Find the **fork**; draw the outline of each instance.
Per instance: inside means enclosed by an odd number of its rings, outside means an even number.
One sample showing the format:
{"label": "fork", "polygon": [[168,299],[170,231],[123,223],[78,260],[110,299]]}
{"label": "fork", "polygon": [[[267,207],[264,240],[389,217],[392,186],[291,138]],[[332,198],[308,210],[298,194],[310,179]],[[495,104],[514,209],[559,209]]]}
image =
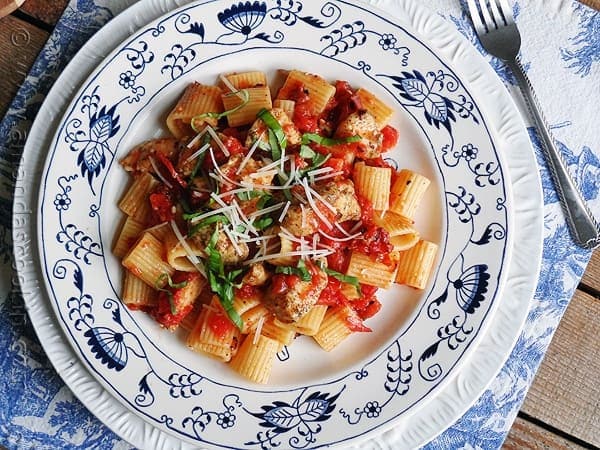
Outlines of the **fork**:
{"label": "fork", "polygon": [[600,246],[600,233],[598,225],[585,203],[575,184],[569,175],[565,164],[549,132],[531,83],[523,67],[519,54],[521,43],[521,37],[507,0],[467,0],[469,10],[474,27],[481,43],[487,52],[503,60],[515,75],[524,99],[541,137],[543,153],[547,163],[564,212],[568,226],[576,243],[583,248],[592,249]]}

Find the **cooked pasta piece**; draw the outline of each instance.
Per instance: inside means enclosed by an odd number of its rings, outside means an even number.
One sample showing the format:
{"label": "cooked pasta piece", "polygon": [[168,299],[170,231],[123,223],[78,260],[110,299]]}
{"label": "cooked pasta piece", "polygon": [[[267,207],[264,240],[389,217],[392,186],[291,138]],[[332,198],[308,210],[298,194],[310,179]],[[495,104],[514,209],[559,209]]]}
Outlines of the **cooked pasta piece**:
{"label": "cooked pasta piece", "polygon": [[152,288],[163,287],[167,281],[163,275],[165,274],[172,276],[176,270],[163,259],[164,251],[162,242],[157,239],[149,232],[144,232],[140,237],[135,244],[125,256],[122,261],[122,265],[142,280]]}
{"label": "cooked pasta piece", "polygon": [[[248,100],[244,106],[234,111],[227,115],[227,119],[229,127],[236,127],[251,124],[256,120],[257,113],[263,108],[268,109],[272,109],[272,103],[270,91],[266,86],[243,89],[247,92]],[[243,104],[244,99],[234,93],[230,92],[222,95],[222,99],[224,107],[227,111],[233,110]]]}
{"label": "cooked pasta piece", "polygon": [[386,104],[372,93],[363,88],[359,88],[356,93],[361,102],[362,107],[370,113],[374,118],[380,130],[387,125],[393,115],[393,109]]}
{"label": "cooked pasta piece", "polygon": [[171,225],[167,221],[162,223],[154,226],[145,230],[161,241],[165,241],[167,234],[173,233]]}
{"label": "cooked pasta piece", "polygon": [[383,228],[388,232],[390,236],[398,236],[412,233],[414,230],[414,225],[413,221],[403,216],[392,211],[388,210],[389,211],[374,211],[373,220],[376,225]]}
{"label": "cooked pasta piece", "polygon": [[407,218],[412,220],[425,192],[430,184],[430,180],[426,177],[422,175],[407,169],[404,169],[399,171],[396,179],[391,189],[390,200],[390,210]]}
{"label": "cooked pasta piece", "polygon": [[360,293],[356,286],[352,284],[344,282],[342,282],[341,285],[340,291],[347,299],[352,300],[357,299],[361,297]]}
{"label": "cooked pasta piece", "polygon": [[278,92],[277,99],[289,99],[294,100],[293,96],[297,94],[298,89],[301,88],[308,94],[308,101],[310,110],[312,114],[317,115],[323,112],[336,91],[335,87],[320,76],[303,72],[297,70],[293,70],[289,72],[284,84]]}
{"label": "cooked pasta piece", "polygon": [[243,376],[255,382],[263,384],[267,383],[271,373],[273,361],[279,349],[279,342],[266,336],[249,334],[244,340],[237,354],[233,357],[230,366],[237,372]]}
{"label": "cooked pasta piece", "polygon": [[421,240],[415,245],[406,251],[400,253],[398,265],[398,272],[396,276],[396,283],[403,284],[420,289],[424,289],[431,274],[435,260],[438,248],[437,244],[425,240]]}
{"label": "cooked pasta piece", "polygon": [[128,270],[125,272],[121,297],[123,302],[131,309],[140,309],[152,307],[156,305],[158,294],[158,292]]}
{"label": "cooked pasta piece", "polygon": [[209,306],[203,306],[193,329],[188,336],[186,342],[188,347],[195,351],[204,353],[212,357],[226,362],[230,361],[238,350],[240,338],[240,330],[231,322],[222,308],[217,297],[214,296]]}
{"label": "cooked pasta piece", "polygon": [[151,174],[146,172],[137,177],[121,199],[118,205],[120,210],[129,216],[146,225],[150,220],[152,212],[148,198],[153,189],[159,185],[159,181],[154,178]]}
{"label": "cooked pasta piece", "polygon": [[139,221],[130,216],[127,216],[122,226],[119,234],[113,248],[113,253],[116,257],[121,258],[127,253],[144,229],[145,225]]}
{"label": "cooked pasta piece", "polygon": [[[191,272],[197,272],[198,270],[189,257],[191,257],[175,234],[169,225],[169,230],[166,231],[163,238],[167,261],[171,266],[180,271]],[[198,242],[192,239],[186,239],[184,236],[184,241],[187,243],[188,247],[192,254],[198,257],[204,256],[205,254],[203,246],[199,245]]]}
{"label": "cooked pasta piece", "polygon": [[309,311],[309,312],[302,316],[298,321],[289,323],[283,323],[275,319],[275,322],[282,327],[286,327],[300,334],[311,336],[315,334],[318,330],[325,315],[327,308],[325,305],[314,305]]}
{"label": "cooked pasta piece", "polygon": [[357,192],[371,202],[372,205],[375,210],[387,210],[389,206],[390,192],[392,169],[380,167],[368,166],[362,161],[355,164],[354,169],[354,182]]}
{"label": "cooked pasta piece", "polygon": [[275,340],[279,343],[278,351],[280,351],[286,344],[287,346],[291,345],[296,335],[296,331],[280,324],[273,316],[269,316],[264,322],[262,326],[260,334]]}
{"label": "cooked pasta piece", "polygon": [[260,71],[248,71],[250,72],[233,73],[225,75],[221,78],[219,85],[222,88],[223,92],[230,92],[230,87],[223,82],[224,77],[234,89],[240,90],[249,88],[267,86],[267,78],[265,73]]}
{"label": "cooked pasta piece", "polygon": [[386,289],[390,287],[394,281],[396,276],[396,267],[387,265],[373,260],[367,255],[356,251],[353,251],[351,255],[347,271],[347,275],[356,277],[360,283],[362,283]]}
{"label": "cooked pasta piece", "polygon": [[221,99],[222,90],[219,87],[206,85],[195,82],[188,86],[173,109],[167,117],[166,122],[168,128],[175,137],[180,138],[195,134],[191,124],[194,117],[194,127],[197,129],[203,128],[203,125],[207,124],[213,127],[217,126],[217,118],[208,117],[198,118],[197,116],[206,113],[219,113],[223,111],[223,103]]}
{"label": "cooked pasta piece", "polygon": [[262,318],[268,315],[269,312],[267,308],[261,303],[241,314],[241,318],[243,323],[242,332],[243,334],[247,334],[253,332],[256,328],[257,325]]}
{"label": "cooked pasta piece", "polygon": [[318,344],[326,351],[330,351],[338,345],[352,333],[352,332],[348,324],[348,318],[356,314],[352,309],[352,308],[346,305],[341,305],[339,306],[330,307],[327,311],[318,331],[313,337]]}
{"label": "cooked pasta piece", "polygon": [[295,101],[286,99],[275,99],[273,102],[273,107],[276,108],[283,110],[288,116],[291,120],[294,116],[295,105]]}

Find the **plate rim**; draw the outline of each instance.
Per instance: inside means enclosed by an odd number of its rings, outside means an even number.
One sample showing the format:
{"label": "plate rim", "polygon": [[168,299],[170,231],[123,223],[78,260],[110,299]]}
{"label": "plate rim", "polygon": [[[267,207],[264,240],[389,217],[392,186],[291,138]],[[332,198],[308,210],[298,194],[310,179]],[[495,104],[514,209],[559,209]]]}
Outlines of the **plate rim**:
{"label": "plate rim", "polygon": [[[133,11],[135,7],[141,4],[148,3],[143,1],[144,2],[139,2],[138,4],[131,7],[126,11],[123,12],[113,20],[115,20],[119,18],[119,17],[123,17],[126,15],[124,14],[129,14],[133,15],[137,12],[135,11]],[[49,97],[50,97],[55,89],[55,88],[59,83],[60,77],[55,84],[48,96]],[[36,127],[36,123],[38,123],[40,115],[42,114],[40,114],[34,123],[32,130]],[[88,43],[86,43],[86,45],[79,51],[83,53],[88,46]],[[26,154],[32,152],[27,150],[27,145],[24,151],[24,159]],[[484,333],[485,335],[486,330],[484,330],[478,337],[480,340],[482,337]],[[411,0],[404,0],[404,3],[410,4],[411,2]],[[91,43],[95,38],[98,39],[100,39],[96,37],[101,33],[98,33],[95,37],[90,40]],[[66,68],[64,72],[68,72],[69,71],[69,67]],[[66,109],[68,109],[70,107],[71,103],[69,103]],[[108,24],[106,28],[105,26],[101,31],[106,30],[106,29],[108,26]],[[69,66],[73,66],[74,62],[72,61]],[[63,116],[61,115],[58,120],[62,120]],[[455,30],[452,31],[456,34],[458,34],[459,33]],[[471,84],[467,84],[467,87],[471,88]],[[509,271],[507,271],[509,270],[505,271],[506,276],[509,276],[507,275]],[[396,2],[402,2],[402,0],[396,0]],[[447,58],[443,60],[445,61],[443,62],[448,62]],[[85,79],[87,79],[87,75],[86,78],[84,78],[82,76],[83,81],[85,81]],[[491,322],[493,320],[487,320],[487,323]],[[419,8],[416,8],[417,13],[420,7],[420,5]],[[38,331],[37,326],[36,328],[36,334]],[[490,383],[493,379],[493,376],[490,380]],[[397,419],[396,419],[391,422],[394,422],[394,424]],[[461,77],[461,81],[465,81],[467,80],[463,80]],[[70,344],[69,343],[65,344],[70,346]],[[434,45],[432,45],[432,47],[437,47]],[[371,434],[372,433],[368,433],[370,437]],[[510,186],[511,182],[507,185]],[[55,139],[51,139],[52,142]],[[473,345],[475,345],[475,343],[470,344]],[[75,57],[74,60],[78,58],[76,57]],[[103,59],[105,58],[101,58],[99,59]],[[506,94],[507,96],[508,98],[508,94]],[[138,8],[141,9],[141,7]],[[159,14],[162,15],[162,14],[163,13]],[[402,20],[401,23],[403,23]],[[154,19],[151,21],[152,22]],[[117,45],[118,47],[118,42]],[[524,126],[523,129],[524,131]],[[36,245],[37,247],[37,242]],[[31,300],[30,298],[29,300]],[[450,376],[449,378],[451,378]],[[448,381],[450,381],[449,379]],[[68,382],[67,384],[69,384]],[[156,19],[156,16],[155,17]],[[429,41],[428,42],[429,44]],[[91,44],[90,45],[91,47]],[[470,90],[471,92],[471,89]],[[482,112],[483,114],[483,111]],[[537,277],[536,278],[537,280]],[[33,320],[32,321],[33,323]],[[516,340],[516,337],[515,338]],[[62,374],[61,375],[62,377]]]}

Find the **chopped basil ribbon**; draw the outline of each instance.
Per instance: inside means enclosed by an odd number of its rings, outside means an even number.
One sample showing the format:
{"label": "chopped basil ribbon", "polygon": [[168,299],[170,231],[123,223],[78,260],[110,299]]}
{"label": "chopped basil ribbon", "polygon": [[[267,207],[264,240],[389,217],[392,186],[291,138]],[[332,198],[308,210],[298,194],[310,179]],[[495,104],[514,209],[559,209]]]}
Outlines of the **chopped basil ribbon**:
{"label": "chopped basil ribbon", "polygon": [[253,226],[256,230],[261,231],[269,227],[269,226],[273,224],[273,219],[270,217],[262,217],[264,218],[257,219],[253,222]]}
{"label": "chopped basil ribbon", "polygon": [[312,159],[312,165],[300,171],[301,175],[304,175],[309,172],[318,168],[324,164],[331,156],[331,153],[325,155],[318,153],[317,152],[313,158]]}
{"label": "chopped basil ribbon", "polygon": [[303,133],[301,140],[301,144],[305,145],[311,142],[313,142],[323,146],[332,146],[341,144],[359,142],[362,138],[358,135],[356,135],[344,138],[331,138],[325,137],[315,133]]}
{"label": "chopped basil ribbon", "polygon": [[172,289],[180,289],[186,287],[188,283],[187,280],[185,280],[179,283],[173,283],[171,276],[167,273],[162,273],[155,282],[155,286],[158,291],[165,292],[168,298],[170,306],[170,310],[173,315],[177,314],[177,309],[174,300],[174,296],[172,290],[161,287],[166,279],[167,283],[165,283]]}
{"label": "chopped basil ribbon", "polygon": [[216,243],[218,239],[218,228],[216,228],[211,237],[205,251],[207,255],[206,263],[207,275],[211,291],[217,295],[223,308],[233,323],[241,330],[243,326],[243,321],[233,306],[234,291],[234,287],[238,287],[234,280],[244,271],[240,269],[225,273],[224,264],[221,256],[216,247]]}
{"label": "chopped basil ribbon", "polygon": [[228,97],[233,95],[242,94],[243,98],[241,103],[233,108],[227,110],[220,113],[212,112],[208,112],[200,114],[195,116],[191,118],[190,124],[193,130],[198,133],[199,131],[194,125],[195,120],[198,120],[206,118],[212,118],[218,120],[231,114],[239,110],[248,104],[250,97],[248,90],[244,89],[239,91],[226,94]]}
{"label": "chopped basil ribbon", "polygon": [[281,159],[282,153],[285,149],[287,144],[287,140],[282,127],[275,117],[266,109],[262,108],[257,114],[257,117],[263,121],[268,128],[269,134],[269,144],[271,148],[273,162]]}
{"label": "chopped basil ribbon", "polygon": [[194,235],[201,229],[205,227],[214,223],[220,223],[229,224],[230,222],[228,218],[221,214],[209,216],[195,224],[191,227],[188,233],[188,237]]}
{"label": "chopped basil ribbon", "polygon": [[300,259],[296,267],[290,266],[278,266],[275,271],[275,273],[282,274],[291,275],[295,275],[299,277],[302,281],[309,282],[312,280],[311,274],[307,268],[303,259]]}
{"label": "chopped basil ribbon", "polygon": [[328,275],[333,277],[340,281],[353,285],[357,290],[359,294],[361,294],[361,290],[358,278],[354,276],[346,275],[328,268],[324,267],[323,269]]}

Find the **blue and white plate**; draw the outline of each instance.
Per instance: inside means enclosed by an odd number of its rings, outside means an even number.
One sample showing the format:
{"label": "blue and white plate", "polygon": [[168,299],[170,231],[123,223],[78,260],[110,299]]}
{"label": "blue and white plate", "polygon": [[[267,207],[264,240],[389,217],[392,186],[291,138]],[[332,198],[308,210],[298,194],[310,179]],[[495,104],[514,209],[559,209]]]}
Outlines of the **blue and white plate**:
{"label": "blue and white plate", "polygon": [[[85,82],[64,115],[49,150],[39,195],[38,243],[44,281],[55,313],[78,358],[100,383],[122,403],[152,425],[183,440],[204,446],[235,448],[312,448],[358,441],[419,410],[456,376],[493,319],[509,269],[514,230],[511,182],[497,142],[498,125],[489,122],[465,80],[407,24],[359,3],[334,2],[267,1],[245,2],[215,1],[191,3],[149,24],[116,48]],[[117,163],[136,143],[165,133],[164,117],[190,80],[213,84],[221,72],[263,70],[273,77],[278,69],[299,69],[367,88],[397,109],[392,124],[400,130],[400,144],[390,157],[396,165],[420,171],[434,180],[415,224],[425,238],[440,243],[439,257],[430,285],[423,293],[399,286],[384,294],[382,311],[368,322],[374,333],[354,335],[331,353],[324,353],[308,339],[300,339],[279,355],[269,386],[259,386],[241,379],[226,366],[188,350],[180,335],[167,333],[145,314],[131,312],[118,300],[123,270],[110,250],[122,217],[116,205],[129,180]]]}

